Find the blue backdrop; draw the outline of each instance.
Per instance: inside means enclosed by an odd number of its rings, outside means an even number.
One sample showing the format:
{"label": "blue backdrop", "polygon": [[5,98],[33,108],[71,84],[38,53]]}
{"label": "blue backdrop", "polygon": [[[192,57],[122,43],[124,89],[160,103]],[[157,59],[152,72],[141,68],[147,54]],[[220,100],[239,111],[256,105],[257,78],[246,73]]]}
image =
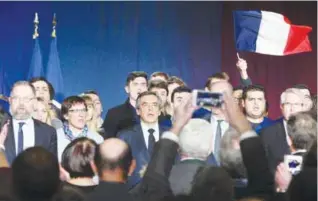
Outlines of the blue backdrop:
{"label": "blue backdrop", "polygon": [[39,30],[39,40],[42,51],[44,68],[46,69],[51,38],[53,12],[57,17],[57,28],[58,48],[64,81],[64,94],[67,96],[80,93],[86,90],[94,89],[100,93],[104,108],[104,113],[109,108],[123,102],[126,97],[124,89],[126,76],[130,71],[143,70],[150,74],[155,71],[163,71],[183,78],[191,87],[202,88],[207,77],[211,74],[220,71],[221,65],[221,25],[222,3],[218,2],[0,2],[0,68],[4,68],[7,78],[3,84],[10,86],[17,80],[26,79],[31,60],[33,44],[32,38],[34,13],[38,12],[40,21]]}

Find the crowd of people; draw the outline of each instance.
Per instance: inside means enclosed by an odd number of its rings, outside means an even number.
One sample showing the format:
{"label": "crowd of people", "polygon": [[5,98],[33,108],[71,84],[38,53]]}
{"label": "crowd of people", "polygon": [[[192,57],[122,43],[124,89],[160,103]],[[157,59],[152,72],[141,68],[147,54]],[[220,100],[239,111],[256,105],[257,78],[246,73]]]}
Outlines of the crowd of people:
{"label": "crowd of people", "polygon": [[298,201],[317,200],[317,98],[305,84],[295,84],[281,93],[280,102],[282,117],[274,120],[268,117],[269,107],[265,87],[253,84],[247,73],[247,62],[239,57],[236,65],[241,76],[241,86],[233,87],[230,83],[230,77],[224,72],[214,74],[208,78],[203,90],[214,93],[221,93],[223,98],[222,106],[196,106],[192,104],[192,90],[181,78],[161,72],[154,72],[150,77],[144,72],[132,72],[127,76],[125,90],[128,96],[124,103],[108,110],[106,116],[102,119],[103,106],[97,91],[86,91],[80,94],[67,97],[60,105],[54,100],[54,88],[45,78],[37,77],[27,81],[19,81],[15,83],[8,99],[10,111],[0,110],[0,199],[7,201],[15,200],[20,201],[111,200],[116,201],[140,200],[149,201],[169,200],[206,201],[258,200],[281,201]]}

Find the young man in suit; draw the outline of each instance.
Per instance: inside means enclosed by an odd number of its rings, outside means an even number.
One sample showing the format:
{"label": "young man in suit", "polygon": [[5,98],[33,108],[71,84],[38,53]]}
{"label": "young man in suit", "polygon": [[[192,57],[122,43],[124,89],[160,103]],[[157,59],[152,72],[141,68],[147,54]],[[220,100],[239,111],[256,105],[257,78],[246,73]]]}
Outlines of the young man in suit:
{"label": "young man in suit", "polygon": [[134,186],[141,180],[142,176],[142,172],[147,166],[152,154],[153,148],[155,143],[159,140],[162,133],[168,129],[160,126],[158,121],[160,113],[161,99],[156,93],[147,91],[140,94],[137,99],[136,104],[137,113],[140,117],[140,123],[129,129],[121,131],[118,135],[120,139],[124,140],[127,144],[131,147],[133,156],[136,161],[136,168],[129,179],[128,178],[128,183],[130,187]]}
{"label": "young man in suit", "polygon": [[290,154],[290,150],[291,140],[288,133],[287,128],[287,121],[289,120],[290,116],[298,113],[304,110],[303,104],[304,96],[302,92],[298,89],[290,88],[286,90],[281,94],[280,106],[283,116],[283,121],[278,121],[274,124],[264,129],[260,132],[260,136],[264,144],[267,154],[271,171],[274,173],[278,164],[283,161],[285,154]]}
{"label": "young man in suit", "polygon": [[147,74],[144,72],[139,72],[135,71],[130,73],[127,78],[126,83],[125,90],[129,97],[124,104],[119,105],[109,109],[106,115],[105,119],[103,123],[104,133],[105,131],[104,137],[105,139],[113,137],[116,137],[117,133],[122,130],[132,127],[140,121],[136,112],[136,100],[139,94],[143,92],[147,91]]}
{"label": "young man in suit", "polygon": [[49,151],[56,155],[57,155],[57,137],[56,130],[52,127],[46,124],[32,118],[31,116],[34,108],[35,100],[35,89],[29,82],[25,81],[20,81],[15,83],[10,94],[9,103],[10,101],[10,110],[12,117],[9,128],[8,134],[4,145],[7,158],[8,162],[11,164],[14,159],[18,154],[24,150],[29,147],[37,146],[41,146],[45,148]]}

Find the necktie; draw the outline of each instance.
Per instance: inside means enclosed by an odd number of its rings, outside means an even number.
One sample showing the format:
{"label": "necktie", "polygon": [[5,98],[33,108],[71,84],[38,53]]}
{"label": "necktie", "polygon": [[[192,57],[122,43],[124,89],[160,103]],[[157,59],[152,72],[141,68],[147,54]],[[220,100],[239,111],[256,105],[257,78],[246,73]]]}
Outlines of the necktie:
{"label": "necktie", "polygon": [[217,122],[217,127],[215,136],[214,149],[214,154],[216,158],[216,159],[219,163],[219,151],[221,142],[222,134],[221,124],[223,120],[217,120],[218,124]]}
{"label": "necktie", "polygon": [[155,138],[153,134],[154,134],[155,130],[153,129],[149,129],[148,132],[149,132],[148,143],[148,151],[150,155],[151,156],[155,143]]}
{"label": "necktie", "polygon": [[23,151],[23,145],[24,147],[23,138],[23,132],[22,128],[25,123],[24,122],[20,122],[19,124],[18,137],[18,144],[17,142],[18,146],[17,155]]}

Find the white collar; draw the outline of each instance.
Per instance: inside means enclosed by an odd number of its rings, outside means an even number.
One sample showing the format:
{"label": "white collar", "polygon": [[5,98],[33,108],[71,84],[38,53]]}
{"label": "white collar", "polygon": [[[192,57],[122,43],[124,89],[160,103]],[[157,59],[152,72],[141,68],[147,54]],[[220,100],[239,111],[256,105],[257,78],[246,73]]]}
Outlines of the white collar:
{"label": "white collar", "polygon": [[26,125],[30,125],[33,121],[33,120],[30,116],[30,118],[23,120],[18,120],[13,118],[12,121],[13,119],[13,123],[19,124],[21,122],[25,123]]}
{"label": "white collar", "polygon": [[148,130],[152,128],[153,129],[156,131],[158,128],[158,121],[155,123],[150,124],[145,122],[141,120],[140,122],[141,126],[143,129],[147,129]]}

